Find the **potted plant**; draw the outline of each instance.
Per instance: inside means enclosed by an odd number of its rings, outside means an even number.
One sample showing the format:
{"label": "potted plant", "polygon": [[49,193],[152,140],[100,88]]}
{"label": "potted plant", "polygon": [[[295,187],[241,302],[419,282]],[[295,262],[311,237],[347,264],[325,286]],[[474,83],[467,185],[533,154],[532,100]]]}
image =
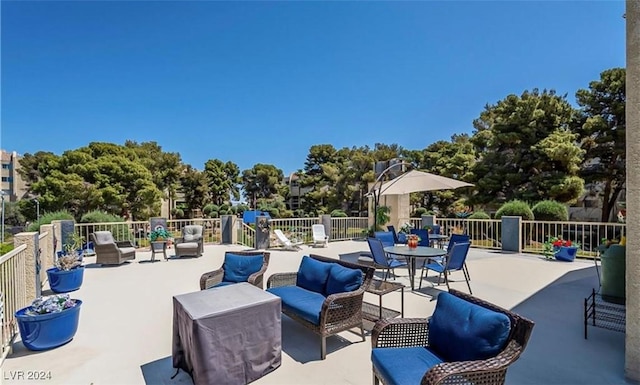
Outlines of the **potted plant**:
{"label": "potted plant", "polygon": [[407,238],[407,246],[410,248],[416,248],[421,240],[421,239],[418,235],[414,234],[410,234],[406,236]]}
{"label": "potted plant", "polygon": [[554,237],[548,237],[548,240],[544,243],[543,248],[543,253],[547,259],[551,259],[555,258],[557,260],[570,262],[574,260],[577,254],[577,252],[580,246],[579,242],[573,242],[570,240],[563,240],[562,238]]}
{"label": "potted plant", "polygon": [[158,227],[152,231],[149,236],[151,242],[155,242],[166,241],[172,236],[170,232],[169,232],[163,227]]}
{"label": "potted plant", "polygon": [[82,286],[84,271],[84,266],[82,266],[82,254],[78,255],[78,250],[83,244],[85,238],[80,235],[75,233],[68,238],[68,242],[64,247],[62,254],[57,256],[55,266],[47,270],[47,273],[50,289],[56,293],[65,293],[77,290]]}
{"label": "potted plant", "polygon": [[82,301],[78,299],[71,299],[68,294],[56,294],[56,295],[40,297],[35,299],[30,306],[18,310],[15,314],[23,344],[30,350],[44,350],[54,348],[62,345],[70,341],[74,336],[77,330],[80,309]]}

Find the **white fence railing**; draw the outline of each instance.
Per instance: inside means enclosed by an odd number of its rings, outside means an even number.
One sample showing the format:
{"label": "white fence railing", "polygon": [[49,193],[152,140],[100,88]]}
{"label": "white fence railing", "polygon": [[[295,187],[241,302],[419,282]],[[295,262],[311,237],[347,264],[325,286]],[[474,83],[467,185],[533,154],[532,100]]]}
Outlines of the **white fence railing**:
{"label": "white fence railing", "polygon": [[364,237],[368,228],[368,218],[364,217],[338,217],[334,218],[331,218],[331,233],[330,240],[334,241],[347,240]]}
{"label": "white fence railing", "polygon": [[25,264],[27,245],[22,245],[4,255],[0,256],[0,300],[2,303],[2,311],[3,315],[0,319],[1,348],[0,365],[11,350],[12,343],[18,332],[17,322],[15,318],[15,312],[20,309],[28,305],[26,297],[26,268]]}
{"label": "white fence railing", "polygon": [[588,222],[567,222],[545,221],[522,221],[522,233],[523,249],[525,252],[538,253],[542,253],[545,241],[551,237],[555,237],[570,241],[575,244],[580,244],[578,256],[591,256],[595,257],[598,253],[597,248],[603,239],[611,239],[618,238],[625,235],[626,231],[626,225],[622,223]]}

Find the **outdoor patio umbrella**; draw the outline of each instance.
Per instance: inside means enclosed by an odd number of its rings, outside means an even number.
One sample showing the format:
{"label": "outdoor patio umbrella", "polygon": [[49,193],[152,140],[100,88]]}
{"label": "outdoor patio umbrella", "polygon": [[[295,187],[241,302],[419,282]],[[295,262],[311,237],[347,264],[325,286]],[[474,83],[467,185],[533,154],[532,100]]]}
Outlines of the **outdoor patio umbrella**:
{"label": "outdoor patio umbrella", "polygon": [[378,195],[397,195],[415,192],[443,190],[456,189],[462,187],[469,187],[475,185],[454,179],[416,170],[412,170],[396,178],[381,185],[378,191]]}

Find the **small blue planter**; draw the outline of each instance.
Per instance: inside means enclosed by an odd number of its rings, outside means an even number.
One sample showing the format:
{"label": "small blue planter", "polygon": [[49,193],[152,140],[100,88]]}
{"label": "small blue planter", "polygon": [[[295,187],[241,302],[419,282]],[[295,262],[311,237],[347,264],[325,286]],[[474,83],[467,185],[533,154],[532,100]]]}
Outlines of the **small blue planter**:
{"label": "small blue planter", "polygon": [[569,246],[563,246],[559,247],[554,247],[554,255],[556,259],[556,260],[570,262],[574,261],[575,258],[577,253],[578,249],[577,247]]}
{"label": "small blue planter", "polygon": [[56,293],[65,293],[77,290],[81,287],[83,280],[84,266],[79,266],[79,267],[66,271],[61,270],[56,267],[51,268],[47,270],[47,273],[50,289]]}
{"label": "small blue planter", "polygon": [[35,315],[29,315],[25,314],[29,307],[21,309],[15,313],[22,341],[25,346],[30,350],[37,351],[51,349],[67,343],[73,339],[78,327],[80,310],[82,304],[82,300],[75,300],[76,304],[73,308],[67,309],[61,312]]}

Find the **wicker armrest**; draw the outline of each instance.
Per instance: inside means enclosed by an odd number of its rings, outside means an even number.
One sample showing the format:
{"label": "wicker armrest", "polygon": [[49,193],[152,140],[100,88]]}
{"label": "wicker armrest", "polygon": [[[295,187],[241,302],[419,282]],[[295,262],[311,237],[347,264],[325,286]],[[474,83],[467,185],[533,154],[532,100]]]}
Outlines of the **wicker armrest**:
{"label": "wicker armrest", "polygon": [[181,243],[185,242],[183,237],[175,237],[174,240],[174,244]]}
{"label": "wicker armrest", "polygon": [[360,288],[360,289],[350,292],[337,293],[328,296],[323,303],[320,315],[320,323],[324,325],[339,322],[348,319],[362,311],[362,305],[364,294],[364,289]]}
{"label": "wicker armrest", "polygon": [[263,266],[259,271],[255,273],[250,275],[248,278],[248,282],[251,284],[260,288],[263,288],[263,284],[264,274],[266,271],[268,266],[264,263]]}
{"label": "wicker armrest", "polygon": [[116,241],[116,245],[118,248],[129,247],[135,247],[131,240],[127,240],[125,241]]}
{"label": "wicker armrest", "polygon": [[481,384],[491,382],[489,379],[494,379],[498,377],[506,375],[507,368],[518,358],[522,351],[522,346],[512,339],[505,349],[499,355],[484,360],[449,362],[441,363],[431,368],[424,376],[421,382],[423,384],[430,384],[443,383],[447,378],[452,377],[460,378],[461,374],[468,382]]}
{"label": "wicker armrest", "polygon": [[202,274],[200,281],[200,290],[204,290],[214,286],[222,282],[224,275],[224,271],[221,267],[220,269]]}
{"label": "wicker armrest", "polygon": [[372,348],[385,347],[403,347],[428,346],[428,323],[426,318],[395,318],[393,319],[384,319],[377,321],[372,332]]}
{"label": "wicker armrest", "polygon": [[296,284],[297,276],[297,272],[288,272],[286,273],[275,273],[271,275],[268,279],[267,284],[267,288],[283,286],[288,286]]}

